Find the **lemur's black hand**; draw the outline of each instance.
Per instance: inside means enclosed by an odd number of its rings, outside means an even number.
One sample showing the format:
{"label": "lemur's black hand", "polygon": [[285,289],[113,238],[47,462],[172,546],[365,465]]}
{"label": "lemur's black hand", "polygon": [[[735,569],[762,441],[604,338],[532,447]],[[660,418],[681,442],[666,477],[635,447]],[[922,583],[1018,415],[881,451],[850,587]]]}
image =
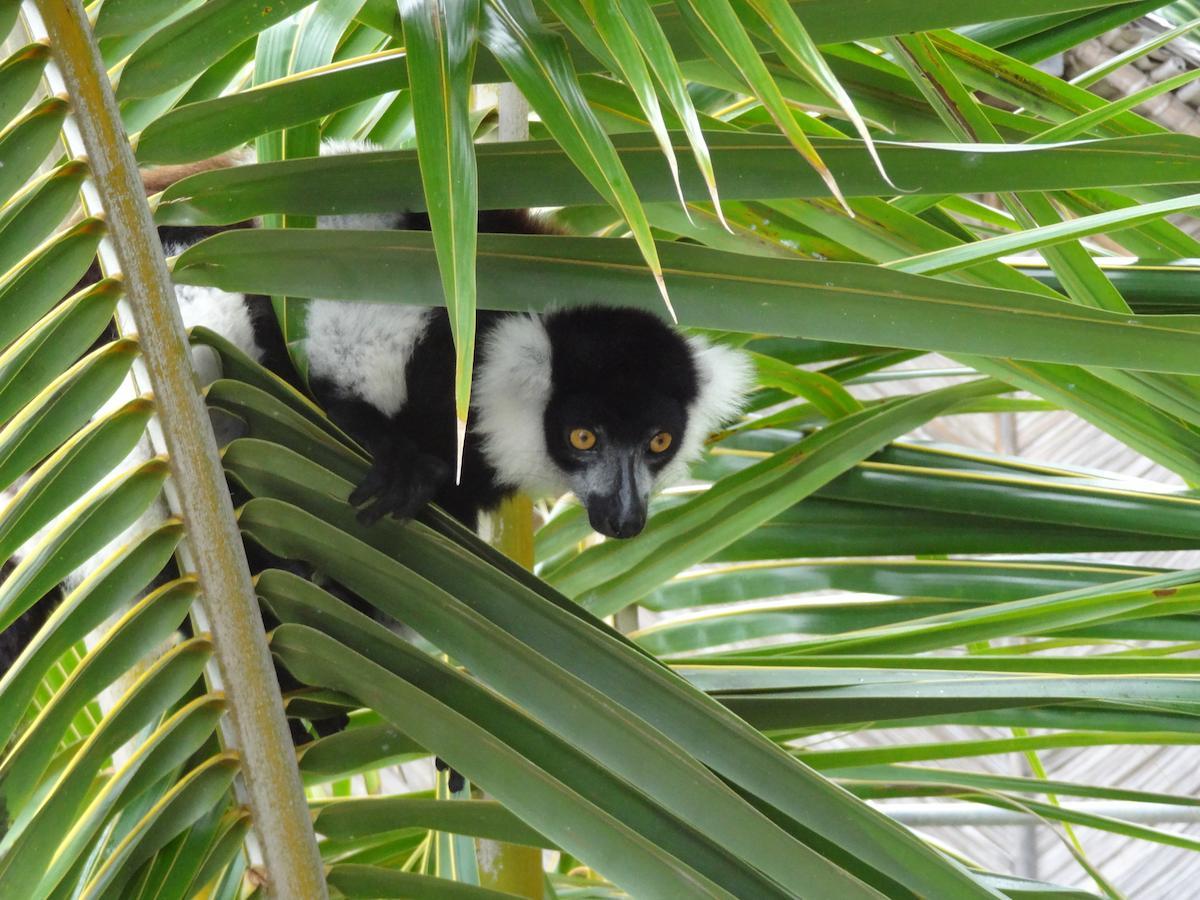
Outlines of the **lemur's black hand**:
{"label": "lemur's black hand", "polygon": [[401,520],[411,519],[431,501],[450,477],[450,467],[446,462],[428,454],[413,452],[409,453],[392,453],[378,456],[364,479],[349,496],[350,504],[360,508],[357,517],[362,524],[369,525],[388,515]]}

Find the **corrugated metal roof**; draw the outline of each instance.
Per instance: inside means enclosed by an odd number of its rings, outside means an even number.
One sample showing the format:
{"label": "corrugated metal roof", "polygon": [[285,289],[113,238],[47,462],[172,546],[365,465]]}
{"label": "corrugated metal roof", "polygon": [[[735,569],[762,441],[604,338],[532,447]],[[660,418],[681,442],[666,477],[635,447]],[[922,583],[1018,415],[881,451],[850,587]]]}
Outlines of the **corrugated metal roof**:
{"label": "corrugated metal roof", "polygon": [[[1078,417],[1064,412],[956,416],[935,420],[913,437],[1018,455],[1031,461],[1096,468],[1182,487],[1179,478]],[[1130,789],[1200,796],[1200,749],[1193,746],[1112,746],[1044,751],[1037,755],[1049,778]],[[992,869],[1095,891],[1095,885],[1075,859],[1060,826],[1034,824],[1026,826],[963,826],[927,828],[922,832]],[[1087,858],[1123,893],[1138,900],[1173,900],[1200,895],[1200,853],[1091,829],[1075,828]],[[946,726],[917,729],[874,730],[838,738],[823,746],[861,746],[1010,737],[1011,730],[990,727]],[[945,767],[1009,775],[1030,775],[1028,763],[1021,754],[950,761]],[[1156,566],[1200,567],[1200,552],[1109,553],[1102,558]],[[1156,825],[1162,830],[1200,840],[1200,823]],[[885,395],[896,386],[864,385],[853,390],[860,397]],[[927,357],[905,364],[913,369],[953,363],[939,357]],[[950,380],[922,379],[912,384],[915,391],[946,385]]]}

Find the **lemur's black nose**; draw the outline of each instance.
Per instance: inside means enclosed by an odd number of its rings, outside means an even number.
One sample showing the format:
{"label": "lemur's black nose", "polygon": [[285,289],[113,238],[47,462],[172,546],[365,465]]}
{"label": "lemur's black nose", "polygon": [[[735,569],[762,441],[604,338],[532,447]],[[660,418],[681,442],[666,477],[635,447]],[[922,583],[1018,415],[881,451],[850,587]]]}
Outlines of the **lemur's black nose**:
{"label": "lemur's black nose", "polygon": [[617,520],[607,523],[609,528],[601,529],[602,533],[614,538],[623,539],[631,538],[637,535],[643,530],[645,523],[645,518]]}
{"label": "lemur's black nose", "polygon": [[627,507],[622,509],[619,505],[593,502],[589,507],[589,521],[594,530],[608,537],[623,539],[631,538],[641,533],[646,523],[646,512],[644,507],[631,509]]}

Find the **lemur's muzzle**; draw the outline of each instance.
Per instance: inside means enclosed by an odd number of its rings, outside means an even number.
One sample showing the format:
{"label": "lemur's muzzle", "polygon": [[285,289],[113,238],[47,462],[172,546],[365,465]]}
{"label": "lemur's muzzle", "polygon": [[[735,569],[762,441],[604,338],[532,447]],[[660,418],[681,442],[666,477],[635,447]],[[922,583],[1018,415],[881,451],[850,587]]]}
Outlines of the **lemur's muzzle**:
{"label": "lemur's muzzle", "polygon": [[609,537],[622,539],[634,537],[642,531],[646,524],[649,492],[641,488],[635,471],[636,461],[632,459],[624,459],[618,469],[612,493],[590,494],[585,503],[591,526],[596,531]]}

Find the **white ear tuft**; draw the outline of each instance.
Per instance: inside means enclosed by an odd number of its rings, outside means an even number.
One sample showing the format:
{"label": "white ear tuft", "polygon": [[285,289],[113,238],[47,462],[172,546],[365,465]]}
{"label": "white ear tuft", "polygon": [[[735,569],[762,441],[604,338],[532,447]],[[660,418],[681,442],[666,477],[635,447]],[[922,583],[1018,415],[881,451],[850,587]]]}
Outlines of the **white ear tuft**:
{"label": "white ear tuft", "polygon": [[755,383],[755,370],[749,355],[740,350],[719,344],[711,344],[703,337],[691,337],[688,342],[695,361],[700,384],[697,399],[692,405],[691,416],[703,421],[706,433],[711,433],[719,426],[730,421],[740,413],[747,396]]}
{"label": "white ear tuft", "polygon": [[475,369],[472,393],[472,412],[475,430],[482,438],[482,451],[501,483],[518,487],[532,496],[555,495],[567,490],[559,469],[550,457],[545,441],[543,417],[551,392],[552,361],[550,339],[541,320],[534,316],[516,315],[502,318],[484,338],[483,351]]}
{"label": "white ear tuft", "polygon": [[755,382],[754,367],[748,355],[742,351],[724,345],[711,343],[703,337],[695,336],[687,340],[696,369],[698,384],[698,393],[688,410],[688,420],[678,453],[657,479],[660,488],[679,481],[687,476],[688,466],[701,455],[706,438],[723,424],[736,418]]}
{"label": "white ear tuft", "polygon": [[[549,336],[542,321],[538,317],[530,315],[515,315],[502,318],[486,334],[484,358],[476,374],[476,384],[482,405],[511,398],[523,403],[534,402],[544,409],[551,387],[551,348]],[[494,391],[496,396],[484,396],[490,391]]]}

